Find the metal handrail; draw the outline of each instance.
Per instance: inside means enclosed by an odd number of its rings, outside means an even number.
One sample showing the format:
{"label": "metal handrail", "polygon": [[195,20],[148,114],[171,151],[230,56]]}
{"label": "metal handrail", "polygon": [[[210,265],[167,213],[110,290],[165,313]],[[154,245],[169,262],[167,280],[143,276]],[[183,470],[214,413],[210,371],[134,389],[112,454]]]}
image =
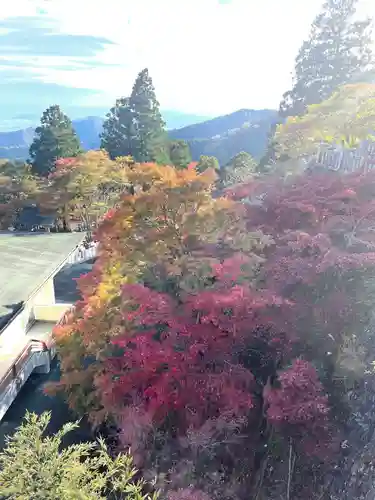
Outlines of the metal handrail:
{"label": "metal handrail", "polygon": [[3,392],[9,384],[9,383],[15,379],[21,368],[25,365],[30,353],[32,349],[32,345],[30,341],[19,354],[15,361],[9,368],[5,374],[0,381],[0,392]]}
{"label": "metal handrail", "polygon": [[30,340],[19,354],[13,364],[9,368],[1,379],[0,382],[0,394],[9,384],[9,383],[17,378],[17,375],[22,369],[30,357],[30,355],[34,354],[33,349],[33,343],[37,342],[43,345],[43,351],[49,350],[45,342],[40,340],[30,339]]}
{"label": "metal handrail", "polygon": [[[42,344],[44,344],[43,350],[47,349],[49,351],[54,343],[53,337],[49,343],[49,348],[45,342],[41,340],[30,339],[23,349],[19,354],[13,363],[6,372],[4,376],[0,380],[0,394],[4,391],[9,384],[11,382],[17,378],[17,374],[19,373],[30,357],[34,352],[32,351],[33,347],[33,343],[37,342]],[[68,316],[75,308],[75,306],[71,306],[63,315],[56,325],[63,325],[66,321]]]}

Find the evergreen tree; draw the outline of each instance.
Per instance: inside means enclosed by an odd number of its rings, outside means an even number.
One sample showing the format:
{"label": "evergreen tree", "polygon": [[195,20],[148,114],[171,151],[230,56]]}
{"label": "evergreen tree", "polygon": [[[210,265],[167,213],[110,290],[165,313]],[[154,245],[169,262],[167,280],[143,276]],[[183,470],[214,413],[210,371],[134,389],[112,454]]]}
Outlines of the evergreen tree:
{"label": "evergreen tree", "polygon": [[134,127],[133,123],[134,119],[134,114],[131,109],[129,103],[129,98],[121,98],[116,100],[115,106],[111,108],[109,113],[106,115],[106,119],[103,124],[103,132],[101,135],[101,148],[106,150],[113,160],[118,157],[127,156],[133,156],[134,152],[133,149]]}
{"label": "evergreen tree", "polygon": [[103,132],[101,136],[101,147],[107,151],[112,159],[121,156],[132,156],[136,162],[144,162],[155,161],[162,164],[166,164],[170,162],[168,146],[168,138],[160,111],[152,81],[146,68],[138,74],[130,97],[118,99],[115,105],[108,114],[103,126]]}
{"label": "evergreen tree", "polygon": [[134,136],[132,143],[134,150],[133,156],[137,161],[142,162],[156,161],[158,163],[170,163],[168,151],[168,137],[165,128],[165,123],[162,118],[151,77],[149,75],[147,68],[140,72],[134,84],[129,101],[130,108],[133,114]]}
{"label": "evergreen tree", "polygon": [[178,168],[186,168],[192,160],[190,148],[188,144],[183,140],[174,140],[169,142],[169,154],[172,165],[176,166]]}
{"label": "evergreen tree", "polygon": [[280,107],[280,113],[282,117],[300,115],[304,113],[307,105],[317,104],[330,97],[339,86],[356,81],[366,74],[372,68],[373,60],[371,34],[370,30],[371,20],[358,21],[354,20],[358,0],[326,0],[320,13],[313,22],[308,40],[304,42],[296,58],[293,88],[284,94]]}
{"label": "evergreen tree", "polygon": [[156,500],[159,495],[143,493],[144,488],[151,486],[144,481],[136,478],[137,474],[130,454],[121,454],[113,459],[103,439],[90,443],[82,443],[63,447],[63,440],[68,433],[78,428],[78,423],[66,423],[55,435],[47,436],[46,431],[52,415],[46,412],[39,416],[32,413],[27,413],[22,424],[12,437],[8,437],[5,450],[0,452],[0,495],[1,499],[68,500],[99,500],[107,498],[134,500]]}
{"label": "evergreen tree", "polygon": [[268,171],[271,165],[275,163],[276,159],[276,155],[275,151],[277,146],[275,139],[275,135],[278,125],[282,124],[282,120],[279,116],[278,122],[272,125],[269,132],[268,137],[266,151],[260,160],[257,166],[256,170],[260,173],[264,173]]}
{"label": "evergreen tree", "polygon": [[53,105],[44,112],[41,118],[41,125],[34,130],[36,135],[33,142],[30,147],[29,154],[33,173],[42,176],[47,176],[55,167],[56,160],[63,158],[77,156],[81,151],[80,142],[72,126],[71,120],[63,113],[58,105]]}
{"label": "evergreen tree", "polygon": [[[278,124],[283,123],[283,119],[289,116],[298,116],[304,114],[308,105],[320,103],[331,96],[338,87],[345,84],[368,79],[368,75],[373,71],[373,56],[371,48],[371,20],[358,21],[354,19],[358,0],[326,0],[321,11],[312,24],[308,40],[303,43],[296,58],[294,79],[292,89],[284,94],[279,110],[280,119]],[[270,134],[266,153],[260,161],[258,167],[258,171],[264,171],[276,161],[274,136],[276,129],[276,123]]]}
{"label": "evergreen tree", "polygon": [[250,180],[253,176],[255,172],[256,168],[256,163],[252,156],[246,152],[240,152],[223,168],[220,171],[220,175],[221,183],[223,187],[228,187],[236,184],[245,182]]}

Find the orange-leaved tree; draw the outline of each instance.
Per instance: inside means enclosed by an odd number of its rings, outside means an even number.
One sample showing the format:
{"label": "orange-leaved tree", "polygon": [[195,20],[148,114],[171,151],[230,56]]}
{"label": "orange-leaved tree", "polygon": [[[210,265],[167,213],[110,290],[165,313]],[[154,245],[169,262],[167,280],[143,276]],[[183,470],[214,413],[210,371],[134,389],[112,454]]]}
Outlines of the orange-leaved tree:
{"label": "orange-leaved tree", "polygon": [[81,222],[84,227],[89,228],[97,223],[103,216],[116,202],[121,192],[125,189],[126,181],[125,171],[122,164],[111,160],[106,152],[101,151],[89,151],[73,158],[65,158],[57,161],[55,170],[49,176],[46,187],[40,197],[39,202],[44,210],[58,210],[66,225],[69,226],[69,218],[73,217]]}
{"label": "orange-leaved tree", "polygon": [[194,169],[180,170],[170,166],[161,166],[154,164],[125,165],[125,174],[128,180],[135,188],[131,194],[124,192],[118,205],[107,213],[96,234],[99,244],[99,253],[93,271],[80,280],[82,299],[65,325],[57,328],[55,332],[60,354],[62,375],[58,388],[66,391],[71,406],[80,411],[88,411],[92,417],[101,420],[107,416],[97,396],[95,381],[103,372],[103,363],[112,352],[111,339],[132,329],[123,309],[130,305],[123,302],[122,288],[125,284],[142,283],[159,292],[172,294],[178,302],[187,294],[211,285],[215,278],[213,268],[225,258],[241,253],[247,254],[247,276],[252,280],[260,263],[263,249],[270,241],[259,231],[251,233],[244,226],[243,207],[225,198],[213,198],[216,175],[212,169],[200,174]]}

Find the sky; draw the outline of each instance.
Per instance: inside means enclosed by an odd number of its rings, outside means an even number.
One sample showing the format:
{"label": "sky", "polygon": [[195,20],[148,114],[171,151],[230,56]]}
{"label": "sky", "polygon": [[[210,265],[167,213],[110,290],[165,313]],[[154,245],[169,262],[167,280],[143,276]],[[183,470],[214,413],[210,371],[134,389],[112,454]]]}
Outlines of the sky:
{"label": "sky", "polygon": [[[129,95],[137,73],[146,66],[150,71],[162,109],[172,110],[205,116],[215,116],[231,112],[241,108],[277,108],[282,94],[290,87],[295,57],[302,42],[308,36],[310,24],[321,7],[322,0],[109,0],[102,1],[82,0],[4,0],[0,12],[0,118],[3,128],[32,120],[51,104],[59,104],[74,117],[90,114],[101,114],[112,105],[117,97]],[[375,15],[375,0],[361,0],[361,10],[368,15]]]}

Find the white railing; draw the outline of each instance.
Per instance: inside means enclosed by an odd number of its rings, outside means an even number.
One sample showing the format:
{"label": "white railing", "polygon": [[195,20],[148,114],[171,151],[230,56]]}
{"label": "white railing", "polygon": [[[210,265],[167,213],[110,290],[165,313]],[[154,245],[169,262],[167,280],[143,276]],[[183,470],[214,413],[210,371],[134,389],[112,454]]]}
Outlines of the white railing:
{"label": "white railing", "polygon": [[361,169],[366,170],[371,170],[375,168],[375,143],[371,141],[364,141],[356,148],[347,148],[324,145],[321,146],[316,155],[312,160],[315,163],[331,170],[347,172],[353,172]]}
{"label": "white railing", "polygon": [[95,258],[97,254],[97,249],[98,243],[94,242],[90,242],[92,243],[86,245],[84,244],[79,245],[76,249],[68,258],[65,265],[71,265],[81,263]]}
{"label": "white railing", "polygon": [[21,352],[13,364],[0,380],[0,422],[7,411],[30,376],[35,371],[41,373],[49,373],[52,360],[56,354],[56,350],[53,344],[49,348],[45,342],[38,340],[31,340]]}
{"label": "white railing", "polygon": [[[10,406],[16,398],[21,389],[33,372],[40,373],[49,373],[52,361],[56,355],[56,346],[51,329],[48,336],[43,340],[35,340],[32,337],[22,349],[9,368],[0,379],[0,422]],[[74,310],[74,306],[70,306],[66,304],[67,308],[62,316],[60,314],[59,321],[55,324],[65,324],[69,315]]]}

